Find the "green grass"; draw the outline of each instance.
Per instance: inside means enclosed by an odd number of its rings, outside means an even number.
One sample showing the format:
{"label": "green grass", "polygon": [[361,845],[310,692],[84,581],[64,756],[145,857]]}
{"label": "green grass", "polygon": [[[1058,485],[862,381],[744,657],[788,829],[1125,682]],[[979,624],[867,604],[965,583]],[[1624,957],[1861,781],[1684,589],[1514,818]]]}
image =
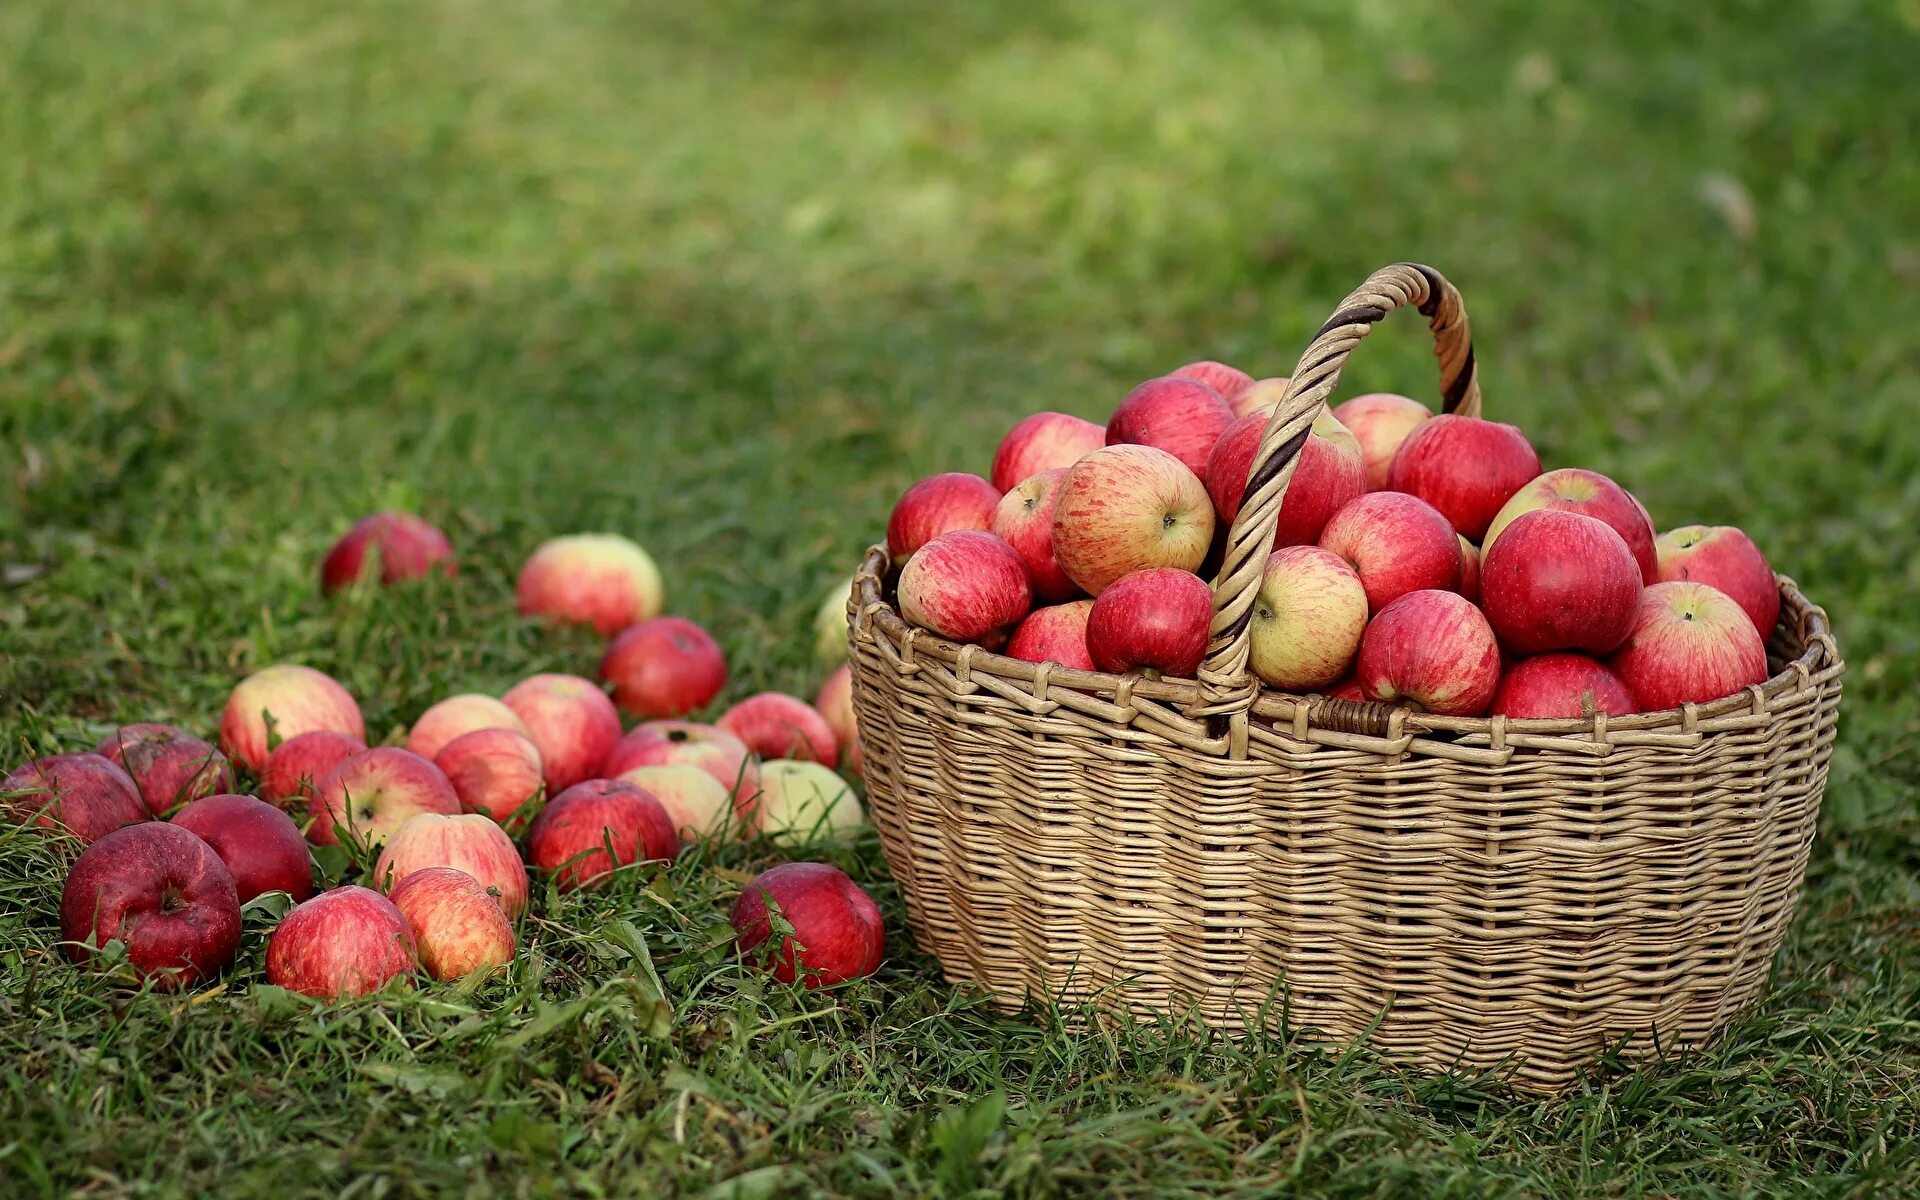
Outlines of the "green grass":
{"label": "green grass", "polygon": [[[1544,1100],[1267,1039],[1233,1043],[1178,1024],[1086,1034],[1045,1013],[1004,1019],[913,951],[874,843],[828,852],[880,896],[895,936],[878,979],[826,996],[764,985],[713,934],[744,872],[776,860],[767,846],[731,847],[590,895],[538,901],[510,977],[317,1009],[256,987],[268,915],[258,914],[224,988],[186,998],[132,993],[76,973],[54,953],[58,866],[40,838],[0,833],[0,1192],[9,1195],[701,1195],[1068,1195],[1910,1195],[1920,1183],[1920,453],[1920,158],[1912,153],[1920,13],[1913,3],[1499,4],[812,4],[11,2],[0,9],[0,763],[90,744],[116,721],[155,718],[209,732],[227,688],[253,666],[295,658],[337,673],[387,738],[439,696],[594,663],[592,638],[522,624],[511,612],[511,572],[538,538],[590,527],[628,532],[664,564],[672,607],[715,630],[736,669],[731,693],[816,686],[806,626],[821,594],[878,534],[896,491],[927,471],[982,468],[1004,427],[1039,406],[1101,417],[1132,382],[1201,355],[1281,374],[1337,299],[1379,263],[1418,257],[1451,274],[1474,313],[1489,414],[1523,424],[1551,463],[1596,465],[1634,487],[1662,523],[1740,522],[1831,612],[1854,669],[1807,894],[1769,998],[1711,1051]],[[462,551],[458,581],[320,599],[314,564],[353,517],[397,503],[442,523]],[[1344,388],[1432,392],[1423,331],[1412,321],[1368,342]]]}

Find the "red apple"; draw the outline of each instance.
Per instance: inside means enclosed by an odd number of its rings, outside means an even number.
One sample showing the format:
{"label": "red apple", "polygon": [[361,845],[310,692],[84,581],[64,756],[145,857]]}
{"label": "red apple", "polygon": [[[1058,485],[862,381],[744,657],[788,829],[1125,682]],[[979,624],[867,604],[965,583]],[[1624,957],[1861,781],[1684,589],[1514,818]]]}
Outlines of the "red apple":
{"label": "red apple", "polygon": [[[803,978],[808,989],[831,985],[874,974],[885,956],[885,925],[875,901],[840,870],[821,863],[786,863],[767,870],[750,882],[734,905],[730,916],[740,953],[784,983]],[[768,907],[774,906],[793,931],[774,947],[764,947],[774,933]]]}
{"label": "red apple", "polygon": [[369,848],[378,847],[415,816],[422,813],[459,814],[460,802],[448,778],[428,760],[400,748],[380,747],[347,758],[323,779],[310,799],[307,838],[317,845],[338,845],[341,829],[350,830],[353,837]]}
{"label": "red apple", "polygon": [[1366,699],[1413,703],[1425,711],[1441,715],[1476,716],[1488,711],[1500,678],[1501,660],[1494,634],[1482,612],[1455,592],[1427,589],[1408,593],[1385,607],[1371,621],[1363,634],[1356,664],[1356,677]]}
{"label": "red apple", "polygon": [[1080,458],[1106,444],[1104,428],[1090,421],[1059,412],[1037,412],[1021,420],[1006,435],[995,454],[991,472],[992,486],[1000,492],[1010,491],[1021,481],[1050,470],[1067,468]]}
{"label": "red apple", "polygon": [[1765,648],[1751,620],[1733,599],[1705,583],[1676,581],[1659,583],[1643,589],[1633,629],[1608,664],[1628,687],[1642,711],[1652,712],[1719,699],[1767,679]]}
{"label": "red apple", "polygon": [[1371,611],[1378,612],[1403,595],[1423,589],[1454,590],[1459,587],[1462,565],[1458,537],[1444,516],[1420,499],[1397,492],[1374,492],[1358,497],[1333,515],[1321,535],[1320,546],[1343,558],[1355,569],[1365,589]]}
{"label": "red apple", "polygon": [[611,685],[617,707],[646,719],[679,717],[705,706],[717,696],[727,683],[728,668],[720,646],[703,628],[685,618],[666,616],[639,622],[620,633],[609,645],[599,667],[600,678]]}
{"label": "red apple", "polygon": [[[1285,495],[1278,518],[1274,546],[1310,545],[1317,541],[1331,516],[1367,490],[1364,465],[1358,443],[1324,408],[1314,422]],[[1257,450],[1268,419],[1265,414],[1257,413],[1235,422],[1216,444],[1208,463],[1206,481],[1220,523],[1231,523],[1239,513]]]}
{"label": "red apple", "polygon": [[865,825],[865,813],[850,785],[828,767],[811,761],[776,759],[761,764],[761,792],[756,813],[758,830],[781,845],[801,843],[823,836],[832,838]]}
{"label": "red apple", "polygon": [[268,940],[265,972],[269,983],[305,995],[329,1000],[366,995],[417,970],[417,947],[406,918],[388,898],[368,888],[352,885],[337,887],[296,905],[280,922]]}
{"label": "red apple", "polygon": [[1323,692],[1328,698],[1353,702],[1367,702],[1368,698],[1356,678],[1351,675],[1334,684]]}
{"label": "red apple", "polygon": [[886,538],[893,561],[902,562],[930,540],[943,533],[955,530],[990,530],[994,512],[1002,493],[989,482],[973,474],[955,472],[930,476],[915,483],[902,494],[889,519]]}
{"label": "red apple", "polygon": [[1124,575],[1103,591],[1093,604],[1086,627],[1086,644],[1093,663],[1102,671],[1119,672],[1145,668],[1183,679],[1194,675],[1206,652],[1212,615],[1212,589],[1194,573],[1173,568],[1152,568]]}
{"label": "red apple", "polygon": [[563,674],[538,674],[521,681],[502,696],[503,702],[519,717],[540,754],[549,795],[600,774],[602,765],[623,734],[616,706],[596,684],[578,676]]}
{"label": "red apple", "polygon": [[1659,578],[1663,582],[1690,581],[1708,584],[1730,597],[1745,611],[1764,640],[1770,636],[1778,622],[1781,600],[1780,587],[1766,558],[1746,533],[1736,527],[1691,525],[1677,528],[1659,536],[1656,547]]}
{"label": "red apple", "polygon": [[556,874],[557,885],[563,892],[591,884],[621,866],[641,861],[672,860],[679,851],[679,836],[673,821],[656,797],[631,783],[599,779],[582,782],[556,796],[537,816],[528,832],[527,851],[532,865]]}
{"label": "red apple", "polygon": [[358,579],[368,565],[366,560],[369,549],[378,556],[380,582],[384,585],[424,576],[437,569],[449,578],[456,573],[452,546],[443,533],[430,523],[409,513],[383,512],[364,517],[335,543],[321,563],[322,592],[332,593]]}
{"label": "red apple", "polygon": [[1516,426],[1452,414],[1443,414],[1419,423],[1397,449],[1389,467],[1388,482],[1390,489],[1418,496],[1445,515],[1460,534],[1480,542],[1496,515],[1512,496],[1541,473],[1541,465],[1533,447]]}
{"label": "red apple", "polygon": [[699,767],[681,764],[638,767],[620,774],[614,781],[633,785],[653,796],[665,810],[677,831],[682,845],[690,844],[703,836],[726,838],[735,835],[740,825],[739,814],[727,789]]}
{"label": "red apple", "polygon": [[1172,377],[1193,380],[1210,388],[1231,404],[1236,397],[1254,384],[1255,380],[1248,373],[1221,362],[1209,360],[1203,360],[1187,364],[1170,373]]}
{"label": "red apple", "polygon": [[240,904],[246,904],[261,894],[280,890],[299,902],[312,894],[312,863],[307,843],[292,818],[279,808],[251,796],[219,793],[190,802],[172,817],[170,822],[201,838],[215,851],[231,873]]}
{"label": "red apple", "polygon": [[1487,549],[1481,572],[1482,605],[1503,646],[1515,654],[1526,655],[1565,650],[1604,656],[1620,645],[1633,625],[1642,586],[1640,569],[1625,541],[1612,528],[1594,518],[1559,509],[1533,509],[1517,517]]}
{"label": "red apple", "polygon": [[152,813],[159,816],[178,804],[216,793],[232,791],[234,780],[230,764],[213,746],[175,727],[163,724],[133,724],[121,727],[97,746],[95,752],[120,766],[130,775]]}
{"label": "red apple", "polygon": [[450,980],[509,964],[517,947],[513,926],[495,898],[473,877],[453,867],[428,867],[414,871],[392,889],[390,900],[404,918],[414,937],[421,965],[435,980]]}
{"label": "red apple", "polygon": [[257,772],[262,769],[273,746],[313,730],[331,730],[365,742],[364,724],[357,702],[338,682],[320,671],[294,664],[278,664],[258,670],[235,687],[226,702],[220,730],[220,743],[227,756]]}
{"label": "red apple", "polygon": [[851,668],[843,663],[824,683],[814,702],[814,707],[825,720],[842,752],[842,766],[859,774],[859,747],[856,716],[853,703]]}
{"label": "red apple", "polygon": [[937,536],[908,559],[900,574],[898,592],[902,616],[909,622],[951,640],[996,645],[1004,642],[1006,634],[1031,609],[1031,591],[1026,567],[1019,553],[992,533],[955,530]]}
{"label": "red apple", "polygon": [[525,735],[527,731],[519,717],[498,698],[478,693],[468,693],[454,696],[438,702],[427,709],[414,724],[409,733],[405,748],[425,758],[435,759],[443,747],[465,734],[484,729],[506,729]]}
{"label": "red apple", "polygon": [[1639,711],[1633,697],[1624,683],[1603,664],[1582,654],[1553,653],[1527,658],[1515,664],[1505,673],[1493,700],[1491,712],[1513,718],[1588,718],[1597,710],[1612,716],[1629,715]]}
{"label": "red apple", "polygon": [[1458,590],[1462,596],[1477,604],[1481,601],[1481,581],[1482,555],[1480,549],[1463,536],[1459,536],[1459,545],[1461,557],[1461,575]]}
{"label": "red apple", "polygon": [[1028,478],[1020,482],[1002,498],[995,512],[991,532],[1013,547],[1025,564],[1034,601],[1044,604],[1058,603],[1076,595],[1080,591],[1055,560],[1053,548],[1053,522],[1061,487],[1067,475],[1066,469],[1054,469]]}
{"label": "red apple", "polygon": [[603,770],[608,777],[616,777],[642,766],[686,764],[701,768],[730,791],[743,814],[750,814],[759,787],[758,772],[747,745],[736,736],[715,726],[683,721],[645,722],[626,735],[609,756]]}
{"label": "red apple", "polygon": [[410,819],[390,837],[381,852],[370,878],[374,885],[387,893],[413,872],[428,867],[453,867],[471,876],[497,896],[499,905],[509,917],[517,917],[527,907],[529,886],[527,870],[511,838],[489,817],[479,814],[442,815],[425,812]]}
{"label": "red apple", "polygon": [[1258,380],[1228,399],[1237,420],[1254,414],[1269,415],[1276,410],[1290,383],[1289,377],[1271,377]]}
{"label": "red apple", "polygon": [[754,753],[764,759],[785,758],[807,759],[833,766],[838,762],[839,750],[836,737],[825,719],[816,709],[796,697],[778,692],[762,692],[736,703],[719,719],[718,726],[737,737]]}
{"label": "red apple", "polygon": [[1005,649],[1007,656],[1036,663],[1051,661],[1074,670],[1092,671],[1096,669],[1087,648],[1087,625],[1094,601],[1081,600],[1054,606],[1035,609],[1017,628]]}
{"label": "red apple", "polygon": [[303,815],[307,809],[303,799],[312,795],[319,783],[340,763],[367,748],[359,738],[329,730],[317,730],[284,740],[272,752],[259,772],[261,799],[285,808],[290,800],[301,799],[299,810]]}
{"label": "red apple", "polygon": [[537,802],[544,790],[543,764],[537,747],[526,737],[512,729],[479,729],[454,739],[441,749],[434,762],[448,778],[465,812],[482,814],[503,824],[528,805]]}
{"label": "red apple", "polygon": [[11,819],[69,833],[84,843],[92,843],[125,826],[149,820],[151,813],[132,778],[120,767],[98,754],[85,753],[49,756],[27,763],[0,782],[0,807]]}
{"label": "red apple", "polygon": [[69,959],[81,963],[111,941],[123,942],[129,962],[140,976],[169,991],[187,988],[219,973],[234,960],[241,932],[240,905],[231,873],[211,847],[188,831],[162,822],[143,822],[105,835],[82,852],[67,875],[60,901],[62,949]]}
{"label": "red apple", "polygon": [[1234,421],[1233,409],[1214,388],[1191,379],[1169,376],[1146,381],[1132,390],[1115,410],[1106,429],[1107,446],[1130,444],[1154,447],[1173,455],[1197,477],[1203,477],[1213,445]]}
{"label": "red apple", "polygon": [[1267,562],[1251,620],[1249,667],[1267,684],[1285,691],[1303,693],[1320,691],[1348,674],[1368,618],[1368,600],[1359,576],[1347,562],[1324,548],[1292,545],[1272,552]]}
{"label": "red apple", "polygon": [[1396,451],[1414,428],[1434,415],[1427,406],[1408,397],[1385,393],[1370,393],[1354,397],[1334,408],[1333,415],[1352,432],[1361,447],[1370,492],[1387,489],[1390,463]]}
{"label": "red apple", "polygon": [[1525,512],[1546,508],[1573,512],[1602,521],[1618,533],[1627,544],[1641,570],[1643,585],[1659,581],[1653,529],[1643,507],[1624,489],[1604,475],[1584,469],[1570,468],[1546,472],[1525,485],[1506,502],[1489,526],[1481,544],[1490,550],[1507,526]]}
{"label": "red apple", "polygon": [[517,609],[523,616],[549,618],[565,623],[589,623],[601,636],[609,636],[636,622],[659,615],[663,602],[663,584],[656,564],[643,548],[625,537],[612,534],[578,534],[552,539],[538,546],[522,568],[516,584]]}
{"label": "red apple", "polygon": [[1120,576],[1150,567],[1172,567],[1191,571],[1201,566],[1213,541],[1215,513],[1200,478],[1168,452],[1150,446],[1114,445],[1088,455],[1069,470],[1054,513],[1054,554],[1063,571],[1083,590],[1095,596]]}

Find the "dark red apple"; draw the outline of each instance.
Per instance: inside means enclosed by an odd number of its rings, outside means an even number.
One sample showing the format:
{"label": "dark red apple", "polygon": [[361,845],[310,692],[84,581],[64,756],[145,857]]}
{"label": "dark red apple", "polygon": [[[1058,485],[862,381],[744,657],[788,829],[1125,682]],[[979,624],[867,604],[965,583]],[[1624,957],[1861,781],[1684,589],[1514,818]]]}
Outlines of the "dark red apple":
{"label": "dark red apple", "polygon": [[618,634],[609,645],[599,666],[600,678],[611,685],[616,706],[644,719],[676,718],[705,706],[723,689],[729,676],[725,657],[716,641],[700,626],[682,617],[665,616],[639,622]]}
{"label": "dark red apple", "polygon": [[1102,671],[1119,672],[1147,668],[1182,679],[1193,676],[1205,655],[1212,615],[1212,589],[1195,574],[1175,568],[1152,568],[1125,575],[1106,588],[1094,602],[1086,625],[1086,645],[1094,665]]}
{"label": "dark red apple", "polygon": [[151,814],[132,778],[120,767],[96,753],[47,756],[20,767],[0,783],[0,808],[13,820],[70,833],[84,843],[92,843],[125,826],[149,820]]}
{"label": "dark red apple", "polygon": [[234,786],[233,772],[226,758],[210,744],[171,725],[146,723],[122,726],[98,745],[95,752],[122,767],[130,776],[152,813],[158,817],[176,805],[217,793],[231,791]]}
{"label": "dark red apple", "polygon": [[292,818],[280,809],[254,797],[234,794],[219,794],[192,801],[173,816],[170,822],[198,836],[217,853],[232,875],[241,905],[267,892],[283,891],[299,902],[312,894],[312,863],[306,841]]}
{"label": "dark red apple", "polygon": [[[840,870],[822,863],[786,863],[762,873],[747,885],[732,909],[731,919],[740,953],[784,983],[804,977],[806,988],[827,986],[874,974],[884,958],[885,928],[881,913],[871,897]],[[773,935],[768,906],[774,906],[793,931],[775,947],[763,948]]]}
{"label": "dark red apple", "polygon": [[417,516],[400,512],[381,512],[363,518],[336,542],[321,563],[322,592],[332,593],[358,579],[369,564],[366,559],[370,550],[378,556],[380,582],[384,585],[424,576],[437,569],[447,577],[456,574],[452,545],[437,527]]}
{"label": "dark red apple", "polygon": [[676,824],[655,796],[632,784],[616,780],[589,780],[566,790],[549,802],[532,823],[527,836],[527,859],[533,866],[556,874],[556,881],[562,892],[589,885],[621,866],[641,861],[673,860],[680,846]]}
{"label": "dark red apple", "polygon": [[1516,426],[1452,414],[1442,414],[1416,424],[1396,451],[1388,471],[1389,489],[1418,496],[1445,515],[1459,533],[1479,543],[1501,508],[1528,483],[1541,474],[1541,464],[1533,447]]}
{"label": "dark red apple", "polygon": [[1604,656],[1619,646],[1633,626],[1642,586],[1641,570],[1629,546],[1613,528],[1594,518],[1561,509],[1540,508],[1521,513],[1488,548],[1480,572],[1481,603],[1502,645],[1515,654],[1527,655],[1558,651],[1577,651]]}
{"label": "dark red apple", "polygon": [[80,963],[111,941],[123,942],[132,968],[162,989],[184,989],[221,972],[235,957],[241,932],[240,904],[231,872],[212,848],[186,829],[160,822],[144,822],[102,836],[78,857],[64,885],[60,907],[63,950],[70,959]]}
{"label": "dark red apple", "polygon": [[1503,676],[1490,711],[1513,718],[1588,718],[1598,711],[1616,717],[1639,712],[1631,692],[1613,672],[1595,659],[1575,653],[1553,653],[1527,658],[1513,665]]}

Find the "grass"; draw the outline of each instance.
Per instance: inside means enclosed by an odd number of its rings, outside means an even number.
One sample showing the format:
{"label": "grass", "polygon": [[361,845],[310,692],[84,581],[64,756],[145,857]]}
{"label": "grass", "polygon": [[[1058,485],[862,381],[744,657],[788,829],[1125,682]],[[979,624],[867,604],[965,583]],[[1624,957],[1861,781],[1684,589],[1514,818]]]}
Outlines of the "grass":
{"label": "grass", "polygon": [[[721,849],[594,894],[537,901],[511,976],[317,1009],[255,984],[270,913],[257,913],[227,984],[186,998],[134,993],[73,972],[53,951],[59,865],[41,839],[0,832],[0,1176],[6,1195],[834,1195],[1851,1196],[1920,1190],[1920,531],[1918,158],[1911,152],[1920,13],[1911,2],[1579,6],[1350,3],[807,5],[616,3],[14,3],[0,18],[0,759],[89,745],[118,720],[164,719],[209,732],[227,688],[258,664],[301,659],[342,677],[386,738],[439,696],[593,664],[594,641],[516,620],[509,579],[538,538],[584,528],[627,531],[664,563],[672,607],[717,631],[736,670],[731,693],[816,686],[806,626],[821,595],[878,533],[897,490],[924,472],[983,467],[1002,429],[1038,406],[1101,417],[1132,382],[1205,355],[1280,374],[1342,293],[1383,261],[1418,257],[1452,274],[1474,312],[1489,413],[1524,425],[1551,463],[1596,465],[1633,486],[1662,523],[1737,521],[1832,611],[1854,671],[1807,892],[1769,999],[1710,1051],[1544,1100],[1270,1039],[1233,1043],[1180,1024],[1071,1033],[1054,1013],[1001,1018],[914,952],[874,844],[820,849],[878,893],[896,935],[878,978],[827,996],[768,986],[738,967],[716,930],[743,873],[776,860],[765,845]],[[463,554],[458,581],[320,599],[314,564],[353,517],[382,505],[412,506],[448,529]],[[1345,388],[1432,392],[1422,332],[1412,321],[1368,342]]]}

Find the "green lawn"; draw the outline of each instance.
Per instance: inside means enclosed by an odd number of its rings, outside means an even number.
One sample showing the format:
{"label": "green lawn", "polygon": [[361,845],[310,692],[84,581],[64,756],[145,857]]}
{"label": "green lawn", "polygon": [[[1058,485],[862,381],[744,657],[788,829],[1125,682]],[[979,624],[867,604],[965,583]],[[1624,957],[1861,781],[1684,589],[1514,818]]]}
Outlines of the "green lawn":
{"label": "green lawn", "polygon": [[[1909,0],[1691,5],[844,3],[7,2],[0,17],[0,763],[91,744],[117,720],[169,720],[209,733],[231,683],[258,664],[295,658],[338,674],[385,738],[442,695],[594,664],[593,638],[524,624],[512,613],[511,573],[539,538],[586,528],[628,532],[662,561],[673,608],[716,631],[746,691],[816,687],[807,626],[822,593],[878,535],[897,490],[931,470],[983,469],[1003,428],[1040,406],[1101,418],[1132,383],[1203,355],[1281,374],[1337,300],[1377,264],[1417,257],[1455,278],[1475,319],[1488,415],[1520,422],[1551,464],[1598,466],[1634,488],[1662,523],[1739,522],[1832,613],[1853,670],[1807,895],[1770,998],[1713,1050],[1547,1101],[1272,1041],[1232,1042],[1179,1026],[1074,1034],[1044,1013],[1001,1018],[913,951],[875,843],[825,851],[881,897],[894,934],[879,978],[829,996],[763,984],[713,930],[767,846],[730,847],[584,897],[538,899],[511,977],[319,1009],[254,992],[269,917],[256,916],[227,986],[187,998],[125,993],[73,972],[53,951],[59,870],[39,838],[0,832],[0,1195],[487,1196],[836,1195],[1852,1195],[1920,1190],[1920,297],[1920,8]],[[316,560],[356,515],[411,506],[446,527],[463,555],[459,580],[321,600]],[[1433,391],[1424,330],[1409,320],[1367,343],[1344,389]]]}

